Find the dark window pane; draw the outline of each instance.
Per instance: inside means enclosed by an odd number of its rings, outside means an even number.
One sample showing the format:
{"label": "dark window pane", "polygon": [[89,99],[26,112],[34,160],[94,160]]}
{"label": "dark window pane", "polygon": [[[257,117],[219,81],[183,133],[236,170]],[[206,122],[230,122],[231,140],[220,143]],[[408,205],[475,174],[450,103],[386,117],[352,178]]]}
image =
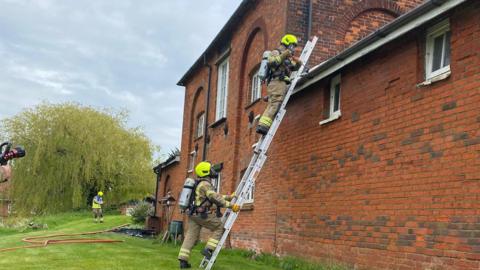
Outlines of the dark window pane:
{"label": "dark window pane", "polygon": [[340,84],[337,84],[335,87],[334,105],[334,109],[333,111],[335,112],[339,110],[339,106],[340,90]]}
{"label": "dark window pane", "polygon": [[450,41],[451,43],[451,33],[450,31],[446,33],[445,44],[445,49],[444,67],[450,65],[451,46]]}
{"label": "dark window pane", "polygon": [[443,46],[444,36],[442,35],[443,36],[436,37],[434,40],[433,63],[432,66],[432,72],[437,70],[441,68]]}

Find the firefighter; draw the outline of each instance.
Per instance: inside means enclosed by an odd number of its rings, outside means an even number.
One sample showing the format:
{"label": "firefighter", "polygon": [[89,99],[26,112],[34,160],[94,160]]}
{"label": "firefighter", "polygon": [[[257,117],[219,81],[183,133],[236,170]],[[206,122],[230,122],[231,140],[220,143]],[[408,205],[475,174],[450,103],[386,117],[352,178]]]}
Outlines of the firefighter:
{"label": "firefighter", "polygon": [[103,193],[104,192],[100,191],[96,194],[98,195],[94,197],[92,203],[92,207],[94,218],[94,222],[97,223],[100,221],[100,223],[103,223],[103,217],[102,206],[104,202],[103,201]]}
{"label": "firefighter", "polygon": [[293,55],[298,42],[296,37],[291,34],[286,34],[281,40],[281,44],[277,49],[273,50],[268,58],[269,76],[267,79],[267,84],[268,104],[263,114],[260,119],[256,129],[256,132],[263,135],[266,135],[281,104],[284,98],[289,85],[291,81],[290,76],[291,72],[299,69],[302,64],[299,58]]}
{"label": "firefighter", "polygon": [[197,176],[195,189],[194,189],[192,205],[187,211],[188,215],[188,229],[179,253],[178,257],[181,269],[187,268],[191,268],[189,262],[190,253],[196,242],[199,238],[201,229],[206,228],[213,232],[202,252],[203,255],[210,259],[224,231],[220,213],[213,210],[215,205],[218,210],[220,206],[228,208],[237,213],[240,209],[240,205],[231,203],[231,199],[235,198],[235,194],[229,195],[221,195],[216,193],[211,181],[217,175],[212,169],[211,163],[204,161],[198,164],[195,168],[195,172]]}

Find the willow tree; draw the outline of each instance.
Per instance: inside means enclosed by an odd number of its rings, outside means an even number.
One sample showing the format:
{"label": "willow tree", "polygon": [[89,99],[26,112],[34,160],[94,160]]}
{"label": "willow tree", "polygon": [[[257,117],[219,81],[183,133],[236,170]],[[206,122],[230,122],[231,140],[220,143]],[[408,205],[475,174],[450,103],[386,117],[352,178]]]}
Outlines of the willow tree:
{"label": "willow tree", "polygon": [[50,213],[88,207],[90,198],[99,190],[104,191],[105,201],[111,204],[117,204],[133,199],[143,198],[155,183],[151,170],[152,144],[139,129],[130,129],[126,127],[127,113],[121,112],[101,111],[71,103],[55,105],[43,104],[32,109],[28,109],[11,118],[3,120],[1,129],[5,137],[11,139],[14,143],[23,145],[27,152],[26,158],[15,161],[11,192],[11,197],[14,201],[16,210],[22,212]]}

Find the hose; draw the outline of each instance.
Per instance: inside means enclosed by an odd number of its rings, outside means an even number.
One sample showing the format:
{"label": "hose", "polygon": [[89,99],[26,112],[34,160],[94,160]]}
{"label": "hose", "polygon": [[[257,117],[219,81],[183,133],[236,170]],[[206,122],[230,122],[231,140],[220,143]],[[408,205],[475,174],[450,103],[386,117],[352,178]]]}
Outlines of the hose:
{"label": "hose", "polygon": [[[79,236],[99,234],[104,233],[111,232],[119,228],[125,227],[130,224],[125,224],[110,229],[99,231],[87,232],[83,233],[65,234],[56,234],[44,236],[39,236],[23,238],[22,241],[31,244],[31,245],[15,247],[7,248],[0,249],[0,252],[15,251],[13,250],[32,248],[37,248],[46,247],[53,244],[69,244],[92,243],[114,243],[125,242],[122,240],[102,239],[86,238],[74,238],[54,239],[51,238]],[[46,240],[40,240],[44,238]]]}

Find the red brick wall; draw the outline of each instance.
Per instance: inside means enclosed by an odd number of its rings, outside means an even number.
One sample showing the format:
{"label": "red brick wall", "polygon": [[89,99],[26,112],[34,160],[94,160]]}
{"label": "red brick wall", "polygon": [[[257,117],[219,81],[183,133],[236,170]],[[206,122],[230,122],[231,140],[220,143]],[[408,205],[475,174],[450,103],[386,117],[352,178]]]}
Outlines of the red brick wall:
{"label": "red brick wall", "polygon": [[[238,139],[243,136],[244,131],[239,124],[245,122],[247,110],[245,108],[248,104],[250,81],[249,77],[250,73],[259,62],[263,51],[277,44],[284,32],[285,22],[285,16],[286,2],[281,0],[273,1],[258,1],[252,10],[246,14],[243,20],[245,24],[233,31],[231,40],[226,40],[225,43],[230,43],[231,51],[229,57],[229,80],[227,120],[215,127],[209,129],[209,136],[196,141],[192,138],[190,127],[192,119],[191,117],[192,105],[196,89],[203,87],[202,96],[195,105],[201,110],[205,110],[205,96],[208,85],[208,71],[206,67],[199,69],[195,75],[186,83],[186,91],[182,140],[182,171],[187,172],[189,154],[198,143],[198,157],[196,161],[200,161],[203,151],[203,140],[208,138],[209,144],[207,159],[215,163],[224,163],[222,174],[223,181],[221,185],[223,192],[231,192],[235,185],[233,179],[237,179],[239,172],[239,168],[234,167],[234,158],[240,150]],[[211,95],[210,108],[207,123],[212,124],[215,120],[216,93],[217,83],[217,70],[216,61],[221,53],[217,52],[209,57],[208,62],[212,67]]]}
{"label": "red brick wall", "polygon": [[[344,0],[322,0],[318,1],[310,0],[289,0],[291,6],[296,8],[289,11],[289,18],[291,22],[287,26],[287,31],[303,36],[306,31],[307,24],[303,23],[308,19],[299,19],[308,16],[306,7],[309,1],[312,1],[312,35],[318,35],[319,41],[310,64],[315,65],[335,55],[350,45],[360,37],[364,37],[383,25],[425,1],[423,0],[366,0],[362,1]],[[298,26],[302,23],[302,27]]]}
{"label": "red brick wall", "polygon": [[[181,190],[182,190],[185,179],[185,173],[179,163],[174,163],[163,170],[161,176],[160,183],[159,183],[157,196],[158,200],[166,196],[167,192],[170,191],[175,200],[176,200],[173,205],[171,209],[173,214],[170,220],[185,221],[185,217],[181,214],[177,204]],[[158,203],[156,215],[160,217],[160,221],[162,224],[161,228],[165,229],[168,227],[167,220],[167,212],[168,208],[163,205]]]}
{"label": "red brick wall", "polygon": [[373,11],[367,11],[360,14],[355,18],[351,21],[345,35],[344,42],[345,48],[352,44],[364,38],[377,29],[381,27],[395,19],[395,16],[381,11],[371,10]]}
{"label": "red brick wall", "polygon": [[[328,82],[321,82],[292,98],[287,114],[269,152],[269,158],[257,182],[253,210],[243,211],[233,230],[232,241],[234,246],[284,254],[298,255],[317,260],[330,258],[362,267],[377,269],[399,268],[478,269],[478,232],[479,228],[478,193],[479,137],[480,113],[475,105],[479,98],[478,85],[478,25],[474,19],[476,9],[456,12],[452,18],[453,46],[451,78],[420,90],[414,86],[423,80],[422,33],[414,33],[342,71],[342,118],[324,126],[320,126]],[[221,192],[227,193],[233,190],[251,155],[250,145],[257,139],[253,127],[248,120],[250,114],[259,115],[266,105],[262,102],[249,104],[250,73],[257,65],[262,51],[276,46],[280,38],[291,26],[298,30],[303,20],[287,21],[287,6],[305,7],[305,1],[279,1],[258,1],[254,9],[245,15],[240,26],[232,32],[231,47],[227,121],[209,129],[208,161],[223,162]],[[422,1],[343,1],[341,6],[326,1],[313,1],[315,11],[312,33],[320,36],[321,40],[315,55],[317,62],[331,56],[352,42]],[[199,158],[203,152],[203,137],[196,141],[192,136],[196,113],[204,109],[208,77],[207,68],[202,68],[187,82],[182,139],[182,160],[179,166],[180,179],[186,176],[189,154],[198,143]],[[206,60],[213,68],[209,124],[214,121],[217,78],[215,61],[219,54],[215,53]],[[203,87],[195,101],[196,90]]]}
{"label": "red brick wall", "polygon": [[320,127],[327,85],[324,81],[293,97],[288,108],[288,113],[270,149],[270,157],[259,178],[253,212],[243,213],[233,233],[234,245],[317,259],[331,259],[347,262],[362,269],[479,269],[480,265],[480,200],[480,131],[480,111],[478,105],[480,98],[480,40],[480,26],[476,17],[480,9],[480,3],[473,3],[454,12],[451,17],[452,39],[452,78],[418,90],[415,85],[423,81],[423,33],[419,30],[342,71],[342,118]]}

